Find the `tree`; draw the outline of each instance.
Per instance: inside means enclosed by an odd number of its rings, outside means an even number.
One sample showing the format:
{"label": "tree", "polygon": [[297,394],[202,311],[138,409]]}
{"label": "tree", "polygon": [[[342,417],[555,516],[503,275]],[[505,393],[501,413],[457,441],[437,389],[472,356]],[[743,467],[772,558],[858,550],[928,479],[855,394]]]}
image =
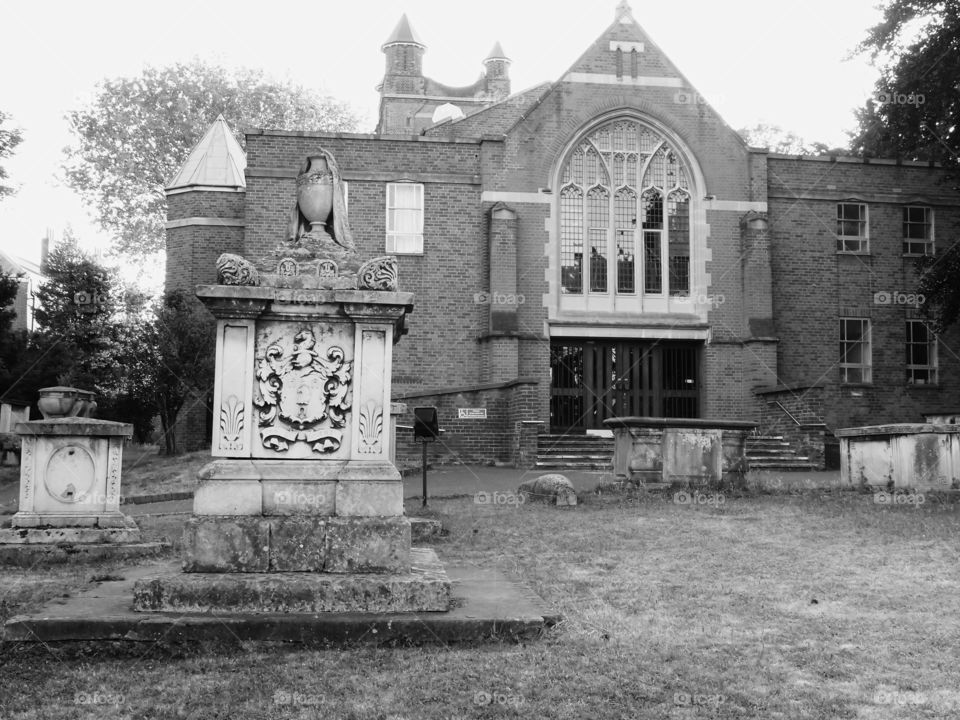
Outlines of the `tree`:
{"label": "tree", "polygon": [[353,130],[358,120],[348,106],[286,81],[280,82],[267,78],[261,71],[246,69],[231,71],[196,60],[163,68],[148,67],[141,75],[104,81],[90,106],[68,113],[75,141],[64,150],[67,182],[94,211],[100,225],[114,236],[117,250],[140,257],[163,249],[166,204],[163,190],[218,114],[222,114],[243,145],[242,129],[252,127],[310,130]]}
{"label": "tree", "polygon": [[[960,95],[957,84],[960,73],[960,6],[953,0],[893,0],[885,7],[882,21],[870,30],[856,51],[870,54],[872,61],[881,68],[874,95],[857,113],[858,127],[851,140],[852,150],[867,156],[901,157],[905,159],[937,161],[947,168],[947,189],[955,191],[960,163]],[[955,240],[956,229],[939,225],[937,256],[920,258],[916,266],[920,279],[917,292],[926,298],[921,308],[940,334],[955,323],[960,315],[960,247]]]}
{"label": "tree", "polygon": [[870,54],[872,62],[881,69],[873,97],[857,112],[858,128],[851,138],[851,147],[855,152],[869,156],[901,157],[916,160],[933,160],[956,166],[960,149],[960,99],[956,81],[960,74],[960,8],[954,0],[893,0],[885,7],[882,21],[870,30],[856,51]]}
{"label": "tree", "polygon": [[13,330],[13,324],[16,314],[14,304],[20,288],[20,275],[0,275],[0,397],[4,397],[14,381],[12,370],[18,363],[19,358],[25,347],[26,337],[23,331],[17,332]]}
{"label": "tree", "polygon": [[80,249],[72,233],[68,230],[63,241],[51,251],[42,268],[46,281],[34,292],[38,302],[34,315],[38,331],[38,343],[58,347],[57,355],[65,359],[60,382],[92,390],[96,386],[113,388],[108,379],[116,371],[115,358],[115,333],[112,328],[114,316],[118,309],[117,292],[109,270]]}
{"label": "tree", "polygon": [[[5,129],[1,126],[9,119],[9,115],[0,110],[0,160],[11,156],[16,148],[22,141],[22,132],[18,129]],[[0,199],[12,194],[16,191],[14,187],[2,183],[9,176],[4,168],[0,165]]]}
{"label": "tree", "polygon": [[175,455],[179,453],[174,428],[178,415],[187,401],[192,398],[202,403],[214,382],[215,331],[216,322],[212,315],[194,298],[181,291],[170,291],[156,309],[156,320],[153,327],[152,344],[156,353],[152,367],[151,380],[160,417],[166,454]]}
{"label": "tree", "polygon": [[772,153],[788,155],[817,155],[826,154],[831,152],[842,153],[843,151],[835,148],[831,149],[827,144],[820,142],[807,143],[804,139],[792,132],[783,130],[780,126],[760,123],[752,127],[739,129],[738,133],[751,147],[765,147]]}

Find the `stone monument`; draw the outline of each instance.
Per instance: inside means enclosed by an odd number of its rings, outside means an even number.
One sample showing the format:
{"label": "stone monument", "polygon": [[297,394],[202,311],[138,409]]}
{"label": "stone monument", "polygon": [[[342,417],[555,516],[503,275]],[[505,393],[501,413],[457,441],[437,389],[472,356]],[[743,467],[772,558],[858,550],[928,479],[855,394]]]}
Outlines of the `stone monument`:
{"label": "stone monument", "polygon": [[30,550],[42,546],[124,544],[140,543],[140,532],[133,520],[120,511],[120,489],[123,440],[132,436],[132,425],[93,418],[92,414],[96,407],[92,392],[60,386],[41,389],[38,405],[45,419],[17,423],[15,429],[22,442],[19,510],[11,519],[10,527],[0,529],[1,554],[5,560],[19,553],[7,552],[16,549]]}
{"label": "stone monument", "polygon": [[218,261],[219,285],[198,286],[197,295],[217,319],[212,461],[200,471],[193,512],[184,532],[183,573],[145,578],[136,584],[134,608],[141,611],[334,612],[445,611],[450,606],[450,583],[433,550],[411,549],[410,520],[404,515],[402,478],[392,461],[390,427],[392,348],[404,331],[404,316],[412,310],[413,294],[398,291],[396,257],[380,257],[360,264],[350,231],[338,168],[333,156],[321,149],[303,163],[286,237],[271,254],[255,263],[236,255],[222,255]]}

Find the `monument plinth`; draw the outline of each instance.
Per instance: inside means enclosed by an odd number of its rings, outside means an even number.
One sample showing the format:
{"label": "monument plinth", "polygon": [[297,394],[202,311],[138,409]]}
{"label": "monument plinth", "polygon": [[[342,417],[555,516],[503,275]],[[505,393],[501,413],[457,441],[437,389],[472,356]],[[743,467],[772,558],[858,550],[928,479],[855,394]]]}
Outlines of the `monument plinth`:
{"label": "monument plinth", "polygon": [[55,387],[41,389],[39,403],[44,420],[20,422],[14,427],[22,442],[18,512],[10,518],[8,527],[0,528],[0,562],[28,565],[41,560],[61,561],[71,557],[105,557],[150,554],[164,549],[161,543],[141,543],[141,533],[134,521],[120,510],[123,441],[132,436],[132,425],[88,417],[97,406],[92,392],[69,387]]}
{"label": "monument plinth", "polygon": [[397,291],[397,260],[386,256],[359,264],[348,225],[336,161],[322,150],[305,163],[298,181],[298,200],[291,217],[287,239],[257,266],[236,255],[223,255],[218,261],[219,285],[198,286],[197,296],[217,319],[212,461],[200,471],[192,517],[185,525],[183,575],[138,582],[134,607],[143,610],[181,610],[185,607],[241,611],[327,611],[392,612],[448,609],[450,585],[432,550],[411,551],[410,520],[404,516],[402,479],[393,462],[390,429],[392,349],[403,333],[405,315],[412,310],[413,294]]}

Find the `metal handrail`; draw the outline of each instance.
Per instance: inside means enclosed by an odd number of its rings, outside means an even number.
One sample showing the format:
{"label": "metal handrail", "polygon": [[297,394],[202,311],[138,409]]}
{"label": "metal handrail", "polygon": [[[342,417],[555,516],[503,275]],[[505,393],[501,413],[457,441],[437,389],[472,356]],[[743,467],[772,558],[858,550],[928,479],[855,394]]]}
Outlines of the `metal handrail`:
{"label": "metal handrail", "polygon": [[780,401],[773,401],[791,420],[793,420],[796,425],[800,426],[803,424],[795,418],[791,412],[781,404]]}

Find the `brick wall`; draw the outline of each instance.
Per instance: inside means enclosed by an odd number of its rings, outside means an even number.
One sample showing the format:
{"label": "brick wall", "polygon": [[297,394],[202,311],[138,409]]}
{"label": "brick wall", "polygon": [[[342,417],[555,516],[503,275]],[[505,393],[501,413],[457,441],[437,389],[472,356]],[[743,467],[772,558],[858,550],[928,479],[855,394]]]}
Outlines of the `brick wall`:
{"label": "brick wall", "polygon": [[[909,203],[934,207],[935,238],[939,248],[953,242],[960,224],[960,207],[955,196],[943,182],[945,173],[937,168],[856,163],[834,163],[773,157],[770,161],[770,207],[775,326],[779,339],[779,385],[823,385],[824,402],[823,419],[831,432],[835,428],[892,422],[918,422],[927,408],[960,406],[960,361],[952,348],[958,347],[956,331],[941,339],[939,358],[940,386],[913,386],[906,383],[905,338],[908,309],[903,305],[875,303],[875,292],[912,292],[916,286],[914,259],[902,255],[902,206]],[[839,318],[844,315],[869,318],[872,330],[872,383],[865,385],[841,385],[839,370]],[[837,201],[850,198],[868,205],[870,252],[865,255],[845,255],[836,253],[836,223]]]}
{"label": "brick wall", "polygon": [[[439,426],[444,431],[441,440],[432,444],[428,452],[428,463],[477,463],[481,464],[504,463],[518,464],[520,457],[523,420],[532,420],[539,393],[535,382],[528,380],[518,380],[507,383],[452,390],[394,396],[396,401],[406,403],[409,416],[398,418],[398,424],[413,426],[413,411],[415,407],[437,407]],[[420,443],[414,442],[412,430],[398,432],[396,452],[398,463],[417,464],[421,457]],[[486,408],[486,420],[458,419],[458,408]]]}

